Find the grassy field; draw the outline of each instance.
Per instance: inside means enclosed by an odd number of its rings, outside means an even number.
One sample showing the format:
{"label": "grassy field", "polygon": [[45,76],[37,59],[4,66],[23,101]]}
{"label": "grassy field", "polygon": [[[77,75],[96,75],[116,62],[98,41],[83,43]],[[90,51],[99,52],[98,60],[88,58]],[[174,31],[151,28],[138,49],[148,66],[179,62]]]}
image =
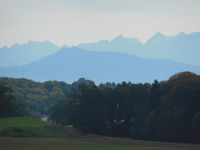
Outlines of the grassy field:
{"label": "grassy field", "polygon": [[200,145],[194,144],[165,143],[163,142],[152,142],[135,140],[131,139],[104,137],[92,134],[85,135],[81,133],[78,129],[75,129],[67,127],[63,127],[46,122],[38,120],[32,118],[22,117],[17,117],[15,118],[10,118],[0,119],[0,150],[36,150],[34,149],[41,150],[100,150],[158,150],[200,150]]}
{"label": "grassy field", "polygon": [[47,122],[32,118],[28,117],[14,117],[10,118],[4,118],[0,119],[0,133],[5,129],[9,128],[10,127],[39,127],[47,125],[54,125],[51,123]]}
{"label": "grassy field", "polygon": [[63,139],[47,138],[15,138],[1,137],[0,140],[0,150],[37,150],[89,150],[199,150],[200,146],[199,145],[189,144],[184,144],[166,143],[152,142],[142,141],[132,140],[122,139],[100,138],[67,138]]}
{"label": "grassy field", "polygon": [[6,129],[0,133],[0,136],[3,137],[19,137],[36,138],[94,138],[103,137],[98,135],[93,134],[89,134],[85,135],[77,129],[73,128],[66,127],[62,127],[59,125],[47,125],[49,126],[35,127],[11,127],[7,129]]}
{"label": "grassy field", "polygon": [[25,117],[16,117],[12,118],[8,118],[0,119],[0,136],[3,137],[19,137],[38,138],[63,138],[84,138],[103,137],[101,136],[96,135],[92,134],[89,134],[85,135],[82,133],[77,129],[68,127],[64,127],[43,121],[31,118]]}

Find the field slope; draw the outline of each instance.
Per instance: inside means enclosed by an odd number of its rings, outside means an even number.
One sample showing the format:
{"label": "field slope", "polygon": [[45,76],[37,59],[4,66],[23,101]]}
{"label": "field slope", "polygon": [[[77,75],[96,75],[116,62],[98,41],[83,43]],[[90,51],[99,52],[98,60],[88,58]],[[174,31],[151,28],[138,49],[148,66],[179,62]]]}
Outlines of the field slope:
{"label": "field slope", "polygon": [[[16,117],[12,118],[8,118],[0,119],[0,150],[8,149],[12,150],[13,149],[17,149],[21,150],[26,149],[35,150],[33,149],[48,150],[66,149],[75,150],[86,150],[90,149],[95,150],[102,150],[100,149],[109,150],[120,150],[124,149],[129,150],[196,150],[200,149],[200,145],[194,144],[186,144],[170,143],[156,142],[140,141],[131,139],[109,138],[92,134],[85,135],[76,129],[61,126],[35,119],[26,117]],[[19,138],[13,138],[17,136]]]}
{"label": "field slope", "polygon": [[138,141],[136,140],[119,139],[105,138],[61,138],[57,139],[53,138],[16,138],[0,137],[0,150],[17,150],[15,149],[22,150],[27,150],[25,149],[34,150],[38,149],[41,150],[198,150],[200,149],[200,145],[190,144],[165,143],[159,142]]}
{"label": "field slope", "polygon": [[32,118],[28,117],[13,117],[9,118],[4,118],[0,119],[0,133],[5,129],[9,128],[10,127],[41,127],[47,125],[54,125],[51,123],[47,122]]}
{"label": "field slope", "polygon": [[11,118],[6,118],[0,119],[0,136],[3,137],[19,137],[38,138],[90,138],[103,137],[101,136],[92,134],[88,134],[86,135],[79,131],[78,129],[66,127],[62,127],[61,125],[57,125],[47,122],[31,118],[27,117],[15,117]]}

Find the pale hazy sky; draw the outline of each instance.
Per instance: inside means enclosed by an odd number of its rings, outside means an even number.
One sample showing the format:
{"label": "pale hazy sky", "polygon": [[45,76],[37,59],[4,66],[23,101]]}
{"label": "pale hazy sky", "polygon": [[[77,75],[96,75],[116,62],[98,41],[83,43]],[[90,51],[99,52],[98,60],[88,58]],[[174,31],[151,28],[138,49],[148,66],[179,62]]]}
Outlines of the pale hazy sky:
{"label": "pale hazy sky", "polygon": [[26,43],[30,40],[43,42],[43,41],[47,40],[59,46],[65,44],[70,46],[88,42],[95,42],[101,40],[111,40],[117,36],[122,35],[126,37],[139,39],[143,44],[157,32],[160,32],[165,35],[172,36],[182,32],[189,33],[196,32],[200,32],[200,0],[0,0],[0,48],[6,45],[9,47],[16,43],[22,44]]}

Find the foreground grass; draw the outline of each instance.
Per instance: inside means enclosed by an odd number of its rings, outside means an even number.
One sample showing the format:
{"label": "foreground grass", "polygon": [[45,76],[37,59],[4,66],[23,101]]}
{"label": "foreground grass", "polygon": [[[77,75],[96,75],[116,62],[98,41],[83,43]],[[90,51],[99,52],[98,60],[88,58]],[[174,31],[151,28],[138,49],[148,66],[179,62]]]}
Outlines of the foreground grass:
{"label": "foreground grass", "polygon": [[68,127],[64,127],[43,121],[27,117],[15,117],[11,118],[6,118],[0,119],[0,136],[3,137],[20,137],[39,138],[45,138],[49,137],[60,138],[84,138],[103,137],[101,136],[96,135],[92,134],[89,134],[85,135],[82,133],[77,129],[72,128]]}
{"label": "foreground grass", "polygon": [[37,149],[38,150],[103,150],[152,150],[187,150],[183,148],[171,147],[165,147],[154,145],[156,146],[129,145],[131,144],[125,145],[121,143],[113,143],[113,141],[110,141],[110,143],[106,143],[99,138],[98,137],[96,142],[89,138],[85,139],[78,138],[72,139],[65,139],[37,138],[4,138],[0,137],[0,150],[15,150],[13,149],[22,150],[27,150],[25,149],[33,150]]}
{"label": "foreground grass", "polygon": [[54,125],[51,123],[47,122],[32,118],[28,117],[13,117],[9,118],[4,118],[0,119],[0,133],[5,129],[9,128],[10,127],[41,127],[47,125]]}
{"label": "foreground grass", "polygon": [[[43,150],[65,150],[63,149],[70,150],[102,150],[100,149],[109,150],[124,150],[122,149],[131,150],[200,150],[200,145],[190,144],[167,143],[142,141],[130,139],[114,138],[104,137],[92,134],[84,135],[79,130],[67,127],[63,127],[46,122],[26,117],[16,117],[14,118],[8,118],[0,119],[0,150],[24,150],[28,149],[32,150],[36,149]],[[39,136],[41,138],[35,138]]]}
{"label": "foreground grass", "polygon": [[59,125],[47,125],[49,126],[35,127],[11,127],[4,130],[0,133],[0,136],[3,137],[18,137],[35,138],[94,138],[103,137],[98,135],[93,134],[89,134],[85,135],[77,129],[67,127],[63,127]]}

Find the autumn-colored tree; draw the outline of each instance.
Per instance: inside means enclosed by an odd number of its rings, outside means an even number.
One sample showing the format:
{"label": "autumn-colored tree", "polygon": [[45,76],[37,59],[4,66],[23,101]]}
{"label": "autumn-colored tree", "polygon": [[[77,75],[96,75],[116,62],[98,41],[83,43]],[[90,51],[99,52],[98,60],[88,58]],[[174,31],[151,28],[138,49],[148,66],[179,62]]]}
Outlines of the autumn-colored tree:
{"label": "autumn-colored tree", "polygon": [[190,72],[182,72],[174,75],[169,78],[169,80],[163,81],[160,82],[160,101],[157,106],[153,108],[153,112],[156,111],[156,117],[152,117],[149,113],[147,114],[146,121],[144,129],[144,134],[143,138],[150,140],[166,141],[177,142],[191,142],[191,133],[195,138],[196,136],[194,133],[195,127],[195,123],[198,124],[197,117],[193,119],[195,115],[199,113],[200,103],[200,76]]}
{"label": "autumn-colored tree", "polygon": [[40,113],[43,115],[48,115],[49,113],[47,110],[50,104],[54,103],[57,99],[64,98],[66,97],[66,92],[67,94],[70,90],[70,87],[65,82],[51,81],[47,81],[43,83],[39,82],[35,82],[31,80],[23,78],[16,78],[0,77],[0,82],[4,83],[6,85],[11,87],[13,92],[11,93],[17,98],[23,100],[25,100],[27,104],[29,109]]}

